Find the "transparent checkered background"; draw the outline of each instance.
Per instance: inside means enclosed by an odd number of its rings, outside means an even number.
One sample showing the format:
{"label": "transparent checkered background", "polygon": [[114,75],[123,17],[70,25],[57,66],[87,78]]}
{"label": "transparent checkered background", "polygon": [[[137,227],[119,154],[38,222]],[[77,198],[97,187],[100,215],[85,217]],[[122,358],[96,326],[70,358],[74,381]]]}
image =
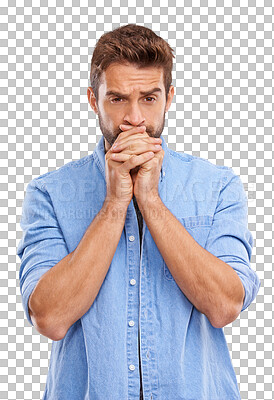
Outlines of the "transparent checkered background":
{"label": "transparent checkered background", "polygon": [[216,164],[231,166],[242,179],[249,198],[249,227],[254,236],[255,244],[251,261],[261,280],[261,287],[255,301],[231,324],[224,328],[234,368],[243,400],[273,399],[273,327],[272,255],[273,239],[272,197],[273,153],[272,138],[273,120],[273,8],[270,0],[234,0],[136,1],[94,1],[80,0],[32,1],[2,0],[0,9],[1,79],[0,121],[1,141],[1,281],[0,399],[41,399],[44,391],[52,342],[37,332],[26,320],[21,303],[19,284],[20,261],[16,254],[16,247],[22,235],[20,224],[21,208],[27,183],[33,178],[91,153],[101,137],[98,121],[88,104],[86,93],[89,82],[90,62],[95,43],[104,32],[129,23],[145,25],[167,40],[175,52],[173,75],[175,95],[167,116],[166,125],[163,135],[171,149],[188,153],[205,158]]}

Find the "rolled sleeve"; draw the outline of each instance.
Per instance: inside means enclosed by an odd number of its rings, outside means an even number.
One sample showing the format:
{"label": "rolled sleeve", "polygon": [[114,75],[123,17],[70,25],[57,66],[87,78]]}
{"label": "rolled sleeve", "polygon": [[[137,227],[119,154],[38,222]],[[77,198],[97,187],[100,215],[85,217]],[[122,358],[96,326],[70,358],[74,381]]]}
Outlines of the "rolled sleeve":
{"label": "rolled sleeve", "polygon": [[248,229],[248,212],[247,197],[241,179],[234,172],[231,167],[223,181],[223,186],[219,196],[218,203],[215,212],[212,225],[205,247],[205,249],[232,267],[236,272],[241,280],[245,291],[245,295],[243,305],[241,312],[247,308],[255,298],[261,285],[260,279],[255,271],[251,269],[250,264],[252,250],[254,242],[252,234]]}
{"label": "rolled sleeve", "polygon": [[22,304],[28,321],[33,326],[28,309],[28,303],[29,297],[42,275],[43,275],[69,253],[61,230],[58,223],[49,194],[33,180],[27,186],[24,200],[22,206],[22,214],[20,223],[23,233],[22,237],[17,247],[17,254],[21,260],[19,273],[20,289],[22,300]]}

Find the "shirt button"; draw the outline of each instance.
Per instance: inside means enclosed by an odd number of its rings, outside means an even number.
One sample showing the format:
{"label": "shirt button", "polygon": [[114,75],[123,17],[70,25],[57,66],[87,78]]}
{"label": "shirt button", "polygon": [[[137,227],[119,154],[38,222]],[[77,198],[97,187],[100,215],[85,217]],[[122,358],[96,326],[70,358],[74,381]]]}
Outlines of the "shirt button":
{"label": "shirt button", "polygon": [[163,171],[163,176],[165,176],[165,171]]}
{"label": "shirt button", "polygon": [[131,242],[135,240],[135,238],[132,234],[130,237],[129,235],[129,239]]}
{"label": "shirt button", "polygon": [[135,285],[136,284],[136,280],[135,279],[131,279],[130,282],[131,285]]}
{"label": "shirt button", "polygon": [[129,326],[134,326],[135,324],[133,320],[129,321]]}
{"label": "shirt button", "polygon": [[129,368],[132,372],[133,371],[135,370],[135,366],[131,364],[130,366],[129,364]]}

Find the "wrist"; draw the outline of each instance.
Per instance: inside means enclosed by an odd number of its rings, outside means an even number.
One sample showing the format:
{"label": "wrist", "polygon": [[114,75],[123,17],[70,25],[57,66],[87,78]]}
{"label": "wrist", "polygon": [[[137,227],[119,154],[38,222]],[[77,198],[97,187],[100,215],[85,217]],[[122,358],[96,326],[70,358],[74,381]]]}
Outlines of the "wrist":
{"label": "wrist", "polygon": [[136,197],[137,202],[140,210],[142,213],[142,210],[151,209],[156,207],[157,208],[159,207],[159,203],[162,202],[162,201],[158,193],[153,193],[155,194],[150,193],[143,196]]}
{"label": "wrist", "polygon": [[122,220],[126,218],[127,211],[128,207],[128,203],[127,202],[114,199],[108,199],[106,198],[103,204],[101,211],[101,213],[111,220]]}

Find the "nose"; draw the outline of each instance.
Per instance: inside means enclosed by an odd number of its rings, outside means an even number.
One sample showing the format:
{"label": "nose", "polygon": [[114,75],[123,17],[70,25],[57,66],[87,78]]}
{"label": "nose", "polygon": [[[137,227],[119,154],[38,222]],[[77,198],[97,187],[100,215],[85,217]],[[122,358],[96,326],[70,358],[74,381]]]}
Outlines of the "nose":
{"label": "nose", "polygon": [[129,124],[135,126],[140,126],[144,124],[145,120],[139,107],[138,104],[129,104],[123,119],[125,124]]}

